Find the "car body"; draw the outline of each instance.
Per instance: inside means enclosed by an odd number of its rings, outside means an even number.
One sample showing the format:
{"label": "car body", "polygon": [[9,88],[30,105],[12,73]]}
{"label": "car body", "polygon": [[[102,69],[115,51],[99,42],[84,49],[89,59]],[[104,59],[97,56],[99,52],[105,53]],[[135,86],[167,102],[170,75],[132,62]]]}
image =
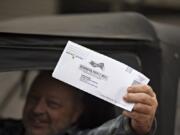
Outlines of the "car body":
{"label": "car body", "polygon": [[[142,72],[151,79],[150,84],[157,94],[159,105],[157,113],[158,126],[157,135],[166,135],[173,134],[174,130],[176,105],[176,96],[178,88],[178,81],[180,74],[180,62],[179,58],[180,52],[180,45],[178,44],[180,40],[180,28],[178,27],[157,23],[150,20],[142,15],[135,13],[103,13],[99,14],[92,14],[70,15],[48,16],[26,18],[22,18],[6,21],[0,23],[0,72],[11,71],[17,71],[21,70],[25,71],[30,70],[53,70],[56,64],[67,41],[69,40],[73,41],[125,63]],[[114,117],[113,113],[110,117]]]}

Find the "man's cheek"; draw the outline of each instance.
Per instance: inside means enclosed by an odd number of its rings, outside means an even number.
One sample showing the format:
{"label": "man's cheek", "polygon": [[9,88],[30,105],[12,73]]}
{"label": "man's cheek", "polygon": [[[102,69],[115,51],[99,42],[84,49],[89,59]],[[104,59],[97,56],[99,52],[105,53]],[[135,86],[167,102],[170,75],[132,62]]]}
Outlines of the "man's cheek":
{"label": "man's cheek", "polygon": [[63,119],[58,119],[57,121],[53,121],[53,123],[51,123],[50,127],[53,132],[64,132],[65,128],[66,130],[68,126],[69,128],[69,124],[67,124],[67,120]]}

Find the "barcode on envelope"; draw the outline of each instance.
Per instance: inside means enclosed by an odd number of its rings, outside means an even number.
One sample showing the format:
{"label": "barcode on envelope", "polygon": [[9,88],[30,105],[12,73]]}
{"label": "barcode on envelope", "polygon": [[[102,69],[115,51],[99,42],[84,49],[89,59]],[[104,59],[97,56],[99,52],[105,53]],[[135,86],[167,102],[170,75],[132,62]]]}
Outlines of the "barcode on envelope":
{"label": "barcode on envelope", "polygon": [[127,72],[131,74],[133,70],[131,67],[127,66],[128,67],[124,70]]}
{"label": "barcode on envelope", "polygon": [[140,82],[136,80],[135,79],[132,83],[132,85],[136,85],[141,83]]}

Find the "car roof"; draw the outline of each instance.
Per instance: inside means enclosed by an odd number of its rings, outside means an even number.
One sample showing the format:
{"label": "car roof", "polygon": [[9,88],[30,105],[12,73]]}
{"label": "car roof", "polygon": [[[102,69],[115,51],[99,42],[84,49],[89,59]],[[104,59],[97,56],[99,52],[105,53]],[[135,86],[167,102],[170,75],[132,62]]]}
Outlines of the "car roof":
{"label": "car roof", "polygon": [[[18,18],[10,20],[0,22],[0,71],[21,70],[35,70],[44,69],[42,70],[50,69],[52,70],[55,66],[65,46],[67,41],[70,40],[74,41],[96,51],[102,52],[107,51],[115,52],[120,51],[124,51],[128,53],[128,58],[123,62],[130,65],[132,63],[126,63],[127,61],[138,61],[135,55],[131,54],[136,52],[138,47],[138,51],[143,51],[143,49],[151,48],[160,49],[160,42],[161,42],[176,46],[180,44],[176,44],[180,38],[177,37],[180,35],[180,29],[176,27],[153,22],[140,14],[131,12],[126,13],[107,13],[89,14],[67,15],[42,16],[36,17],[28,17]],[[123,58],[127,56],[123,54]]]}
{"label": "car roof", "polygon": [[133,13],[129,12],[127,13],[105,13],[91,14],[69,15],[63,15],[45,16],[33,17],[23,18],[19,18],[7,21],[1,22],[0,25],[0,33],[5,33],[28,34],[43,35],[54,36],[65,36],[87,38],[96,38],[117,39],[121,39],[148,40],[152,40],[156,39],[156,34],[151,24],[148,19],[141,15],[137,13]]}

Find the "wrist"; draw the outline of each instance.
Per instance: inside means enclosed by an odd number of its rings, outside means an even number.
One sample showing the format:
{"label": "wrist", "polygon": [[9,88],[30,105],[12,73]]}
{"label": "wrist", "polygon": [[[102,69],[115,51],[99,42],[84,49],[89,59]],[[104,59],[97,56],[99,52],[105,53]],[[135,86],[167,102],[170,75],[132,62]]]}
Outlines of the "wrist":
{"label": "wrist", "polygon": [[137,130],[136,132],[132,126],[131,121],[131,119],[127,117],[124,117],[123,119],[123,123],[124,127],[123,125],[125,131],[127,134],[128,135],[133,135],[131,134],[136,135],[154,135],[157,127],[157,122],[155,118],[154,120],[151,128],[148,133],[147,131],[146,133],[144,132],[145,133],[140,132],[142,133],[139,132],[138,134]]}

